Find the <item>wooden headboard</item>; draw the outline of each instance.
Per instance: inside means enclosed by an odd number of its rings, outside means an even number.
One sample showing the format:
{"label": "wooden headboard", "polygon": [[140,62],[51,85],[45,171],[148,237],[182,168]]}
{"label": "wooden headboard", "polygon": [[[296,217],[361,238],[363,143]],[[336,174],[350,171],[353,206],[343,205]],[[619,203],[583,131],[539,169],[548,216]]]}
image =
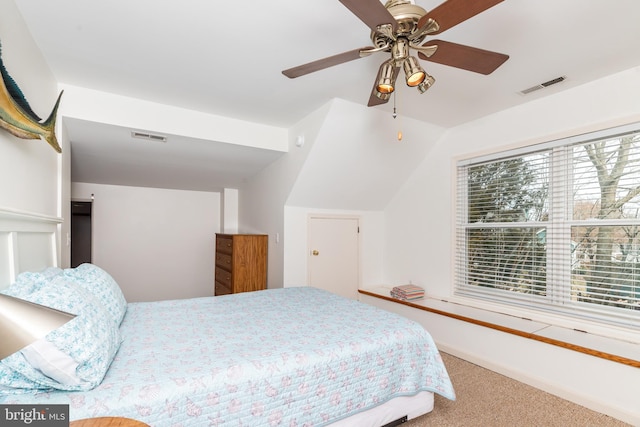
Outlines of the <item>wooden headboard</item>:
{"label": "wooden headboard", "polygon": [[0,207],[0,289],[4,289],[14,282],[17,275],[26,271],[40,271],[47,267],[58,267],[57,240],[58,232],[62,219],[8,209]]}

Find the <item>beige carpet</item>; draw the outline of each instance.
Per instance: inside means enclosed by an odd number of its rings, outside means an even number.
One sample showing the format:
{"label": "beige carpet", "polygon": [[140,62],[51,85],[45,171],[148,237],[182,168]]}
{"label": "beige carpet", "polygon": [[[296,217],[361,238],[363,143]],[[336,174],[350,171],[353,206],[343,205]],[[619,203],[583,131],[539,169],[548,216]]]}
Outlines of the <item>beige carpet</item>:
{"label": "beige carpet", "polygon": [[438,395],[435,398],[435,407],[432,412],[401,425],[408,427],[495,427],[545,427],[550,426],[567,427],[571,426],[588,427],[606,427],[629,426],[627,424],[608,416],[591,410],[478,366],[443,352],[442,356],[453,383],[457,397],[456,401],[451,401]]}

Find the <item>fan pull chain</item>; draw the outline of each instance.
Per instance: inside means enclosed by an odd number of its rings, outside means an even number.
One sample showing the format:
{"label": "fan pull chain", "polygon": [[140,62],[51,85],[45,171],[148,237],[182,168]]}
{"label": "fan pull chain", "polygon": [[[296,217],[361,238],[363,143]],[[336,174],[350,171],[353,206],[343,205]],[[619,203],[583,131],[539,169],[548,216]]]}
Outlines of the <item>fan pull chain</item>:
{"label": "fan pull chain", "polygon": [[[396,105],[396,96],[397,90],[393,92],[394,104],[393,109],[393,113],[392,117],[395,119],[397,118]],[[401,126],[399,126],[399,131],[398,129],[397,137],[398,141],[402,141],[402,137],[403,137],[401,129]]]}

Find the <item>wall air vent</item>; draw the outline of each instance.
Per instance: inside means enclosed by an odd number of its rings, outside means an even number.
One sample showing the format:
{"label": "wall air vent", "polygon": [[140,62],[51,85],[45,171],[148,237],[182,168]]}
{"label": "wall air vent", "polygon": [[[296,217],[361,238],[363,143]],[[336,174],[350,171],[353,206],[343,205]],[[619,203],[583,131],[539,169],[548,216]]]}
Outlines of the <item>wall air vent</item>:
{"label": "wall air vent", "polygon": [[552,85],[562,82],[566,80],[566,76],[561,76],[545,82],[520,91],[520,94],[525,95],[538,90],[543,89]]}
{"label": "wall air vent", "polygon": [[142,132],[136,131],[132,131],[130,135],[134,138],[148,140],[148,141],[165,142],[167,141],[167,137],[162,135],[149,134],[149,133]]}

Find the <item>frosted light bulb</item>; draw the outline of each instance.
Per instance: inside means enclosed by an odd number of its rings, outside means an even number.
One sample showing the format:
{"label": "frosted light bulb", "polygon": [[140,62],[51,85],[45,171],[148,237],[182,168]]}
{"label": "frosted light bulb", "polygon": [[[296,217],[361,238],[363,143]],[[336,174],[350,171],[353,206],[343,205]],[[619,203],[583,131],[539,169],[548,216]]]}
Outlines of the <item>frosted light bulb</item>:
{"label": "frosted light bulb", "polygon": [[398,131],[397,137],[398,141],[401,141],[402,139],[402,131]]}

